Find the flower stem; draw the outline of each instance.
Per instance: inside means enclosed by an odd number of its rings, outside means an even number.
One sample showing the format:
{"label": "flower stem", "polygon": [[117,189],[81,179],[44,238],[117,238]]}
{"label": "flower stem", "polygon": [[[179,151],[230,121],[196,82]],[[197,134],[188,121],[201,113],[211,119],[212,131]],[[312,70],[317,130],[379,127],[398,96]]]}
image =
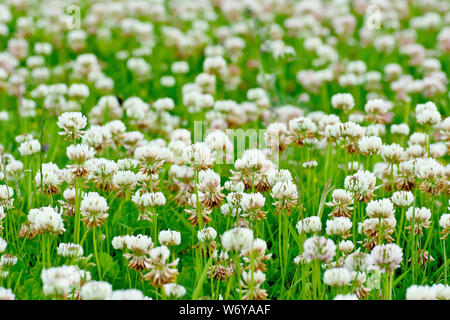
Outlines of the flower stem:
{"label": "flower stem", "polygon": [[96,235],[97,231],[95,227],[93,229],[92,227],[93,236],[93,240],[94,252],[97,265],[97,269],[99,274],[100,279],[102,279],[101,266],[99,256],[98,254],[97,243]]}
{"label": "flower stem", "polygon": [[74,239],[75,243],[79,244],[80,242],[80,236],[81,216],[80,209],[82,192],[81,191],[81,180],[78,178],[76,178],[75,183],[75,208],[74,235]]}

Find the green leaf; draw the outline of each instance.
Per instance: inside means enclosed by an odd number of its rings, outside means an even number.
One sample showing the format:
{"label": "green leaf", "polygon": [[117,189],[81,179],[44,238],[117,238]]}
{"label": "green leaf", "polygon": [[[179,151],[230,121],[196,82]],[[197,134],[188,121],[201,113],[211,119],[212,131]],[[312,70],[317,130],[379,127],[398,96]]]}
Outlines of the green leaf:
{"label": "green leaf", "polygon": [[403,273],[393,281],[393,287],[397,286],[398,283],[408,274],[411,269],[407,270],[407,271]]}
{"label": "green leaf", "polygon": [[40,283],[38,282],[33,278],[30,278],[25,281],[23,285],[16,289],[16,295],[21,296],[21,299],[30,300],[42,299],[43,297]]}
{"label": "green leaf", "polygon": [[125,201],[120,208],[120,214],[119,223],[127,227],[132,228],[139,227],[139,224],[137,220],[139,215],[138,209],[135,204],[131,201]]}
{"label": "green leaf", "polygon": [[100,265],[101,263],[101,268],[104,274],[108,274],[112,277],[116,277],[120,270],[120,268],[117,262],[113,260],[113,259],[109,254],[105,252],[101,252],[99,255]]}
{"label": "green leaf", "polygon": [[194,279],[193,275],[195,271],[194,268],[195,267],[189,266],[188,267],[184,267],[178,276],[177,279],[180,283],[184,283],[189,284],[192,286],[194,285]]}
{"label": "green leaf", "polygon": [[197,300],[198,297],[202,288],[204,282],[206,278],[207,271],[208,271],[212,261],[213,256],[211,255],[208,260],[207,264],[205,266],[198,282],[195,290],[192,297],[192,300]]}

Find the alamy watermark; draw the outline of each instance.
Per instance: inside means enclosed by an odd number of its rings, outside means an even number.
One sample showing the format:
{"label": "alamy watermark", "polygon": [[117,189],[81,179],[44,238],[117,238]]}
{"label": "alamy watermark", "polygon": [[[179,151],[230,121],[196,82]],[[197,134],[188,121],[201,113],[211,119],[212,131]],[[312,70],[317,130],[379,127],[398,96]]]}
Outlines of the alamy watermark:
{"label": "alamy watermark", "polygon": [[[237,129],[229,128],[224,131],[230,140],[234,148],[225,148],[221,150],[216,150],[216,164],[234,164],[235,160],[241,158],[245,151],[253,149],[265,150],[267,159],[271,160],[274,164],[278,164],[280,156],[280,136],[271,133],[270,136],[266,129],[260,129],[250,128],[246,129],[238,128]],[[193,132],[194,136],[194,143],[201,142],[205,142],[205,138],[211,133],[218,130],[216,129],[204,129],[205,125],[205,121],[194,121],[194,128]]]}
{"label": "alamy watermark", "polygon": [[366,28],[370,30],[377,29],[381,29],[382,20],[382,16],[380,8],[376,5],[371,5],[367,7],[367,8],[365,16],[365,22]]}
{"label": "alamy watermark", "polygon": [[81,10],[79,6],[75,5],[70,5],[66,8],[67,20],[67,27],[69,30],[80,29],[81,29]]}

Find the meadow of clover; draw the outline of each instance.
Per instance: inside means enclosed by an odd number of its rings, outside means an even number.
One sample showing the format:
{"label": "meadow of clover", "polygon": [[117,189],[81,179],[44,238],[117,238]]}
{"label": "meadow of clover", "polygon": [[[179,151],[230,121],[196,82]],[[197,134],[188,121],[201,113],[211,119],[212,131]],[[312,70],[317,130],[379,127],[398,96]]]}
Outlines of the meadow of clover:
{"label": "meadow of clover", "polygon": [[450,98],[449,93],[450,57],[450,1],[437,0],[64,0],[0,0],[0,300],[184,299],[309,300],[326,299],[392,300],[450,299],[449,275],[450,191]]}

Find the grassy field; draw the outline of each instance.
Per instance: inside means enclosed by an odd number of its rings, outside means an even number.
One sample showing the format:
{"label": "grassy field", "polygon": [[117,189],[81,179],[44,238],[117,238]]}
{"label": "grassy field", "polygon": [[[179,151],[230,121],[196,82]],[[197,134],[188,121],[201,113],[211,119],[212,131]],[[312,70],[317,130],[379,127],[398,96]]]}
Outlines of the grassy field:
{"label": "grassy field", "polygon": [[66,1],[0,1],[0,299],[212,299],[275,299],[279,300],[354,299],[386,300],[411,299],[450,300],[448,234],[450,230],[449,174],[450,102],[448,78],[450,71],[450,2],[441,1],[346,1],[236,0]]}

